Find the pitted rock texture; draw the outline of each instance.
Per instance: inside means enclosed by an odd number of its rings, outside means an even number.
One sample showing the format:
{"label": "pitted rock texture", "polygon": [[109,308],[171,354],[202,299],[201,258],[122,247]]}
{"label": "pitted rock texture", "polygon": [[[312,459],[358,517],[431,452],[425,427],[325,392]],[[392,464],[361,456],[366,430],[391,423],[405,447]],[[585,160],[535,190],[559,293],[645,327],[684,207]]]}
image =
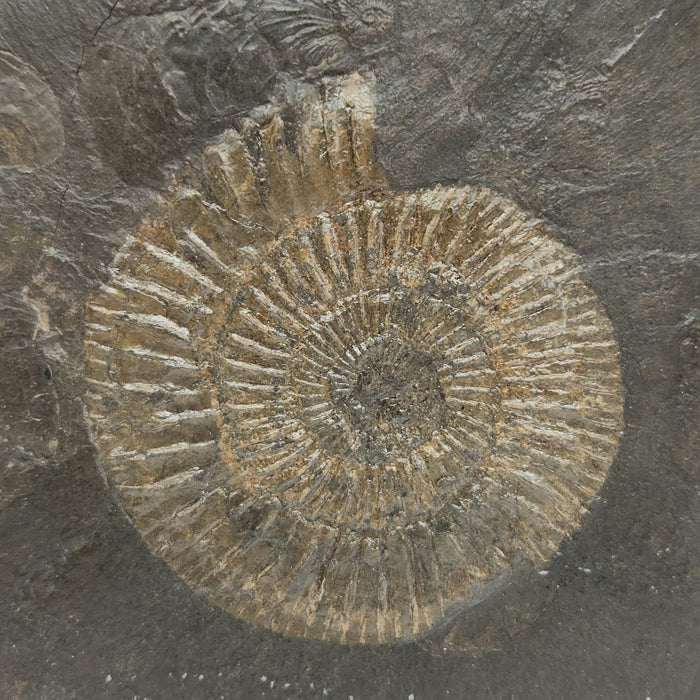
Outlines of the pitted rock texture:
{"label": "pitted rock texture", "polygon": [[388,461],[391,456],[406,456],[415,448],[426,442],[444,424],[446,409],[445,394],[432,356],[390,332],[367,339],[349,356],[342,357],[327,374],[328,393],[336,409],[345,419],[343,434],[349,438],[348,443],[341,439],[333,441],[339,450],[348,450],[358,461],[377,464]]}
{"label": "pitted rock texture", "polygon": [[542,224],[490,190],[443,186],[416,192],[394,192],[385,185],[371,149],[374,115],[370,81],[356,74],[327,84],[301,106],[305,116],[294,139],[277,113],[241,132],[228,131],[206,153],[207,185],[182,187],[169,195],[169,217],[145,221],[113,263],[113,279],[89,303],[84,352],[94,436],[109,481],[150,548],[192,587],[232,614],[282,633],[349,643],[381,643],[414,637],[496,590],[518,556],[542,566],[580,523],[582,514],[602,484],[617,449],[622,422],[622,393],[617,347],[609,320],[573,256]]}

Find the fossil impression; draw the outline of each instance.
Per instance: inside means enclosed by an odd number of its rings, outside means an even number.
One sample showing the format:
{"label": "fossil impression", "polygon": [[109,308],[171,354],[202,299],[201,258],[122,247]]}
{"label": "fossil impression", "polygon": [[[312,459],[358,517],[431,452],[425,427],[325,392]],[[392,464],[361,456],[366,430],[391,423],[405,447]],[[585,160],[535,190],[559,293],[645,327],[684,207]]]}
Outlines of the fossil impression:
{"label": "fossil impression", "polygon": [[0,167],[35,167],[44,165],[54,160],[62,150],[64,145],[64,134],[58,102],[52,90],[32,68],[8,52],[0,51]]}
{"label": "fossil impression", "polygon": [[314,72],[327,67],[349,65],[360,56],[365,59],[379,51],[390,36],[395,22],[395,3],[389,0],[262,0],[257,5],[255,13],[260,32],[273,44],[284,50],[291,62],[306,66]]}
{"label": "fossil impression", "polygon": [[599,489],[616,451],[623,419],[618,350],[608,318],[571,253],[542,224],[491,191],[446,186],[418,192],[393,192],[385,183],[371,149],[374,118],[370,80],[355,74],[330,82],[302,103],[297,131],[275,114],[225,134],[204,153],[206,183],[173,187],[162,209],[135,231],[113,263],[112,280],[88,301],[85,340],[88,409],[100,458],[108,480],[154,554],[166,561],[193,589],[242,620],[286,634],[350,643],[382,643],[414,637],[495,590],[518,554],[542,566],[576,527]]}

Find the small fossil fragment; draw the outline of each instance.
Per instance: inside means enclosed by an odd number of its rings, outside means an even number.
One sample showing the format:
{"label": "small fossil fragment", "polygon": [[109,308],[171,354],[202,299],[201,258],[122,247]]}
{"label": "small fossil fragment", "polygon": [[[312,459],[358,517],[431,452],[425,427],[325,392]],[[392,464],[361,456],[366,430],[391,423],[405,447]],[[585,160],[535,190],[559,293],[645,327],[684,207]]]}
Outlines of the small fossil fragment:
{"label": "small fossil fragment", "polygon": [[319,0],[259,0],[255,22],[262,34],[287,57],[287,63],[297,64],[314,72],[328,68],[335,69],[344,68],[378,51],[390,37],[395,21],[395,4],[388,0],[331,0],[327,2]]}
{"label": "small fossil fragment", "polygon": [[440,187],[412,193],[389,190],[371,153],[374,116],[370,82],[356,74],[325,84],[324,93],[306,100],[293,146],[280,116],[223,135],[205,154],[207,189],[184,188],[171,195],[169,217],[143,223],[113,263],[113,279],[88,303],[85,342],[88,407],[99,455],[110,483],[154,554],[164,559],[191,587],[234,615],[285,634],[350,643],[382,643],[415,637],[496,589],[516,558],[527,557],[541,570],[563,538],[579,527],[582,512],[600,488],[617,449],[623,418],[618,350],[608,318],[572,254],[542,224],[494,193],[469,187]]}
{"label": "small fossil fragment", "polygon": [[48,164],[56,158],[63,148],[64,136],[60,110],[57,99],[51,89],[31,67],[10,53],[0,50],[0,167],[36,167]]}

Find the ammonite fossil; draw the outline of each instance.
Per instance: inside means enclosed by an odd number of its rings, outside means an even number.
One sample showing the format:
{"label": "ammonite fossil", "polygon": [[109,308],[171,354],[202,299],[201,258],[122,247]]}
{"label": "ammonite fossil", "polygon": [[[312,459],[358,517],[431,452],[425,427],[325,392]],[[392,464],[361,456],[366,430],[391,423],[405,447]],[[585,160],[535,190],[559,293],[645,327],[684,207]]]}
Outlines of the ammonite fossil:
{"label": "ammonite fossil", "polygon": [[285,64],[304,66],[313,73],[326,68],[338,69],[357,62],[361,58],[365,60],[380,51],[391,35],[395,21],[395,3],[390,0],[261,0],[254,4],[256,24],[263,35],[286,56]]}
{"label": "ammonite fossil", "polygon": [[64,145],[64,134],[59,104],[52,90],[31,67],[10,53],[0,50],[0,167],[38,167],[51,162],[60,154]]}
{"label": "ammonite fossil", "polygon": [[289,81],[289,74],[345,73],[359,65],[370,65],[385,48],[394,26],[394,6],[386,0],[243,0],[195,3],[190,0],[140,1],[116,4],[110,20],[100,28],[99,39],[85,47],[80,73],[80,91],[103,156],[125,182],[139,186],[163,183],[166,166],[178,160],[192,143],[219,134],[223,126],[267,103]]}
{"label": "ammonite fossil", "polygon": [[164,210],[135,231],[113,264],[113,279],[88,302],[85,348],[89,412],[104,473],[147,544],[195,590],[241,619],[286,634],[350,643],[380,643],[414,637],[496,589],[517,555],[542,566],[573,531],[605,478],[617,448],[622,421],[621,382],[617,347],[609,320],[571,252],[540,223],[489,190],[443,186],[419,192],[391,191],[371,153],[374,115],[370,80],[355,74],[330,83],[303,103],[296,131],[275,113],[238,131],[227,131],[205,154],[206,184],[181,186],[168,195]]}
{"label": "ammonite fossil", "polygon": [[273,85],[273,57],[254,36],[240,3],[211,3],[204,7],[177,10],[181,3],[151,3],[153,9],[141,2],[140,13],[131,13],[101,30],[98,41],[86,47],[81,70],[80,90],[95,131],[99,147],[105,158],[125,182],[138,185],[161,183],[164,179],[164,165],[182,156],[187,144],[199,137],[217,135],[232,118],[269,101]]}

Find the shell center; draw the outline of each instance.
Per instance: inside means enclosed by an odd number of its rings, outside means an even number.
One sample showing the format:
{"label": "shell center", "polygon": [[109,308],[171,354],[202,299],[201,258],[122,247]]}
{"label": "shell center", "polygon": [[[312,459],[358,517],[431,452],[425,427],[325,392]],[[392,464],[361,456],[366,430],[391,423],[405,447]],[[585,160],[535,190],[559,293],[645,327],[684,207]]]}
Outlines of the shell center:
{"label": "shell center", "polygon": [[350,366],[338,366],[329,374],[330,392],[337,410],[351,426],[353,437],[352,453],[359,462],[378,464],[398,456],[404,456],[430,439],[432,435],[444,425],[447,413],[445,396],[434,360],[431,355],[398,338],[392,337],[378,337],[364,344],[366,348]]}

